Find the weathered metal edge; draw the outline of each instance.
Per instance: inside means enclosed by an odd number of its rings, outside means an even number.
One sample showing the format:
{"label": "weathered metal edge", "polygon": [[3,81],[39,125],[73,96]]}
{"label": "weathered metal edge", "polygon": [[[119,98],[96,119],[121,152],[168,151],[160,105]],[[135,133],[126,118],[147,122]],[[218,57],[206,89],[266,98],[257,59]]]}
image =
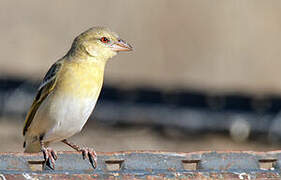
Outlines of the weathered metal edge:
{"label": "weathered metal edge", "polygon": [[[208,154],[212,153],[223,154],[229,153],[238,154],[245,154],[260,155],[258,156],[264,155],[281,154],[281,150],[265,151],[235,151],[231,150],[221,151],[206,151],[186,152],[175,152],[167,151],[147,150],[133,150],[131,151],[126,151],[106,152],[102,152],[96,151],[97,155],[112,156],[112,155],[129,154],[135,153],[142,154],[163,154],[180,156],[184,156],[198,154]],[[0,152],[0,156],[3,155],[7,155],[26,156],[39,156],[43,153],[40,152],[38,153],[33,153],[15,152]],[[81,153],[74,151],[58,151],[57,154],[81,154]]]}
{"label": "weathered metal edge", "polygon": [[280,180],[280,176],[278,173],[258,172],[254,174],[252,173],[233,173],[225,172],[227,173],[205,172],[189,172],[181,173],[177,172],[168,174],[156,174],[152,175],[146,174],[131,174],[121,173],[115,172],[117,173],[97,174],[54,174],[47,173],[41,174],[33,173],[11,174],[0,174],[0,179],[4,180],[17,179],[74,179],[146,179],[150,180],[167,179],[200,179],[204,180],[211,179],[213,180],[220,179],[263,179]]}

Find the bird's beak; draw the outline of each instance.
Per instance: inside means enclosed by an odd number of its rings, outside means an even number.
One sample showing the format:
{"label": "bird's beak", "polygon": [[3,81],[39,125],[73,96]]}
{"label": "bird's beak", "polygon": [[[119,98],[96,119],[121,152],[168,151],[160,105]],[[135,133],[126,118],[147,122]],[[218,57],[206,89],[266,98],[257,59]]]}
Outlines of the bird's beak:
{"label": "bird's beak", "polygon": [[132,46],[120,39],[118,41],[114,42],[111,46],[112,50],[117,52],[122,51],[131,51],[133,50]]}

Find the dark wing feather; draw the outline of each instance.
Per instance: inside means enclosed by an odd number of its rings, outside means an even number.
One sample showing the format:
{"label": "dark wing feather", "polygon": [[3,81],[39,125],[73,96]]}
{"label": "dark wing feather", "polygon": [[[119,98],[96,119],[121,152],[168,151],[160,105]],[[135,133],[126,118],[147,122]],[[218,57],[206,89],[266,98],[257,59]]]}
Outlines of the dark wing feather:
{"label": "dark wing feather", "polygon": [[49,70],[46,74],[43,80],[38,89],[38,92],[28,113],[26,117],[24,126],[23,130],[23,134],[24,136],[31,123],[38,109],[43,101],[53,90],[56,84],[57,76],[58,73],[61,69],[62,65],[62,61],[60,60],[53,64]]}

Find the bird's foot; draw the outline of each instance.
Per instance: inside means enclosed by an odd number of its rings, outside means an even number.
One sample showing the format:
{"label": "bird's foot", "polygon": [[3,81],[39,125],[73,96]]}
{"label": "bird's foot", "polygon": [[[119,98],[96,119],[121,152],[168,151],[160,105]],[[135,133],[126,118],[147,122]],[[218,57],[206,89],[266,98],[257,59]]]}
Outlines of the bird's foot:
{"label": "bird's foot", "polygon": [[88,157],[91,164],[94,169],[97,167],[97,156],[95,151],[91,148],[82,148],[79,150],[83,153],[82,154],[84,160]]}
{"label": "bird's foot", "polygon": [[69,140],[64,139],[64,140],[61,141],[74,149],[79,152],[82,152],[83,159],[89,158],[90,163],[94,169],[97,167],[97,156],[95,151],[91,148],[86,148],[88,147],[82,148],[75,144],[68,141]]}
{"label": "bird's foot", "polygon": [[47,148],[43,147],[42,150],[44,157],[45,163],[44,161],[45,166],[46,166],[52,169],[53,171],[55,168],[55,161],[57,160],[57,156],[56,152],[52,149],[51,148]]}

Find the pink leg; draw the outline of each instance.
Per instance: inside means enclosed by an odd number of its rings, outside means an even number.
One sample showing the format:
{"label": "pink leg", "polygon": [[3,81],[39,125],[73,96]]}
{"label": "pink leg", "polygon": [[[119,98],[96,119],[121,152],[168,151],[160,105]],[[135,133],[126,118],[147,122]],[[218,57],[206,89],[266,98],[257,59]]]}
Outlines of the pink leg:
{"label": "pink leg", "polygon": [[57,156],[54,150],[50,148],[46,147],[45,146],[43,142],[41,141],[40,140],[41,150],[42,151],[44,156],[45,164],[50,167],[50,168],[54,170],[55,168],[55,161],[57,160]]}
{"label": "pink leg", "polygon": [[75,144],[70,142],[65,139],[61,141],[71,147],[77,151],[82,152],[83,159],[86,159],[87,155],[88,157],[90,162],[94,169],[97,167],[97,156],[95,151],[91,148],[82,148]]}

